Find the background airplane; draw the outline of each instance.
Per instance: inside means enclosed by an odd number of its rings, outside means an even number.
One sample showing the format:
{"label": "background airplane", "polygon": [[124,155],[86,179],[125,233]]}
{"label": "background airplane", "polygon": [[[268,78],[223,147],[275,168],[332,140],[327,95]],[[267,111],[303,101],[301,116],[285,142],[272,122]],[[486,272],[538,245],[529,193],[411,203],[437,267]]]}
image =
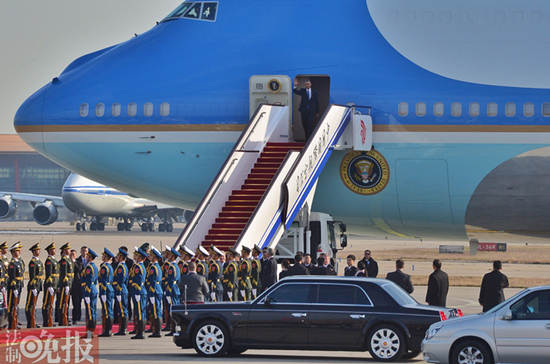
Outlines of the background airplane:
{"label": "background airplane", "polygon": [[0,219],[8,218],[14,214],[19,202],[29,202],[33,207],[33,218],[39,225],[50,225],[58,219],[58,209],[65,207],[76,214],[78,218],[76,225],[76,230],[86,230],[88,224],[90,230],[104,231],[105,225],[104,219],[108,217],[115,217],[123,220],[117,224],[117,231],[129,231],[136,220],[139,224],[142,231],[151,231],[155,230],[154,219],[157,215],[162,221],[158,226],[158,231],[173,232],[173,221],[179,216],[190,217],[190,211],[158,203],[145,199],[133,197],[115,189],[101,184],[76,174],[70,174],[63,186],[62,196],[53,196],[22,193],[0,192]]}

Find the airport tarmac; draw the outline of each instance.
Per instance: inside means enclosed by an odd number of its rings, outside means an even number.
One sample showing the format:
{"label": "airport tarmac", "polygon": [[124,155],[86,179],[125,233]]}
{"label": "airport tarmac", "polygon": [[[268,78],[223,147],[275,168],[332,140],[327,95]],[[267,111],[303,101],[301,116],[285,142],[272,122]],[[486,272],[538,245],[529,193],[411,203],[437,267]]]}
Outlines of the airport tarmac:
{"label": "airport tarmac", "polygon": [[[170,337],[156,339],[132,340],[127,336],[123,337],[100,338],[100,363],[142,363],[178,361],[187,362],[215,363],[224,361],[234,363],[289,363],[293,362],[310,363],[353,363],[371,360],[368,352],[361,353],[353,352],[274,351],[250,350],[240,357],[207,359],[197,356],[192,349],[182,350],[174,345]],[[159,248],[174,243],[184,224],[176,224],[173,233],[143,232],[139,231],[137,225],[132,232],[117,232],[115,226],[107,226],[105,232],[75,232],[73,226],[67,223],[60,222],[47,226],[40,226],[30,222],[0,222],[0,241],[7,240],[10,244],[20,240],[25,247],[23,251],[23,258],[27,263],[30,258],[28,247],[39,241],[43,247],[55,240],[58,246],[68,241],[77,250],[84,244],[100,252],[106,247],[114,251],[122,244],[132,248],[146,241]],[[448,296],[448,306],[461,308],[465,314],[475,314],[480,312],[481,308],[477,302],[480,287],[451,287]],[[350,236],[351,248],[340,252],[340,270],[343,270],[344,258],[350,251],[358,252],[367,248],[372,250],[375,258],[377,251],[415,246],[419,242],[413,243],[394,241],[376,241]],[[490,262],[467,262],[449,261],[444,263],[444,269],[451,275],[466,272],[471,275],[481,275],[487,272],[490,266]],[[526,264],[504,266],[511,272],[527,276],[547,275],[549,266],[544,264],[531,265]],[[427,276],[430,272],[430,261],[412,261],[407,263],[407,273]],[[384,276],[388,271],[393,270],[393,260],[380,260],[380,276]],[[426,286],[417,285],[412,296],[420,302],[424,302]],[[505,290],[506,298],[514,294],[520,289],[515,288]],[[436,242],[423,242],[421,246],[437,246]],[[406,363],[424,363],[419,357]],[[19,317],[25,319],[22,311]],[[46,258],[44,251],[41,258]],[[416,268],[412,272],[412,264]]]}

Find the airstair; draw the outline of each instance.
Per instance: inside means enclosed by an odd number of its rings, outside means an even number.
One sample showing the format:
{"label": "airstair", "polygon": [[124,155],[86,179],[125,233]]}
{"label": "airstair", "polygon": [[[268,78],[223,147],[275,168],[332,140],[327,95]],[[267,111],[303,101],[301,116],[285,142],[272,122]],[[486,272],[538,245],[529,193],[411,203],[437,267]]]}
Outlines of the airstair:
{"label": "airstair", "polygon": [[282,235],[290,226],[299,212],[306,203],[310,206],[314,195],[317,181],[323,169],[342,134],[353,117],[354,109],[350,106],[330,105],[307,144],[294,142],[288,139],[289,106],[260,105],[198,207],[192,219],[176,241],[175,248],[179,248],[183,244],[194,252],[201,245],[206,248],[213,245],[225,251],[232,247],[238,250],[243,246],[251,248],[256,244],[261,247],[275,247]]}

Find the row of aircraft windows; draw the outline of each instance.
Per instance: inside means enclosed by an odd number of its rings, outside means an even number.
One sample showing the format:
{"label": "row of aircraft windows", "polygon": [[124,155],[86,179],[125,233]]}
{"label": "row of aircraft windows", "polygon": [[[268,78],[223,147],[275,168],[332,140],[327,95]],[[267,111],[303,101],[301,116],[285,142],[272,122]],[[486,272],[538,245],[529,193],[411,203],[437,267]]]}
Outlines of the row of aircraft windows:
{"label": "row of aircraft windows", "polygon": [[[154,110],[154,106],[152,102],[148,102],[143,105],[143,115],[147,117],[153,116]],[[137,115],[138,109],[138,103],[132,102],[127,105],[127,115],[133,117]],[[113,103],[111,106],[111,114],[113,117],[117,117],[121,115],[122,109],[122,105],[119,103]],[[105,114],[106,107],[104,103],[97,103],[95,107],[95,115],[98,117],[103,117]],[[164,102],[160,104],[160,116],[166,116],[170,115],[170,103]],[[89,113],[89,103],[84,103],[80,105],[80,117],[87,117]]]}
{"label": "row of aircraft windows", "polygon": [[[474,117],[480,116],[481,112],[481,103],[473,102],[467,105],[469,116]],[[459,102],[453,102],[450,106],[450,114],[454,117],[461,117],[463,113],[463,104]],[[490,117],[496,117],[499,113],[499,104],[492,102],[486,104],[486,115]],[[506,117],[515,117],[517,112],[517,107],[516,103],[510,102],[505,104],[504,109],[504,113]],[[523,117],[531,117],[535,115],[535,104],[528,102],[523,104]],[[420,102],[415,104],[415,112],[416,116],[422,117],[427,115],[427,104],[423,102]],[[443,116],[445,111],[445,105],[441,102],[437,102],[433,104],[433,115],[437,117]],[[404,117],[409,115],[409,104],[406,102],[401,102],[398,106],[398,115]],[[550,103],[543,103],[541,107],[542,115],[546,117],[550,117]]]}

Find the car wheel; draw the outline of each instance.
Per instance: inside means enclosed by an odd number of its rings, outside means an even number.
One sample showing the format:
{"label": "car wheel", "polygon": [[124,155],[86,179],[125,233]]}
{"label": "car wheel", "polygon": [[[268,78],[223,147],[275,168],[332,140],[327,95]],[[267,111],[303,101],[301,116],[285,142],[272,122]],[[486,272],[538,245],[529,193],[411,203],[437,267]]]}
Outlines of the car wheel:
{"label": "car wheel", "polygon": [[197,353],[202,356],[208,356],[210,357],[223,355],[228,350],[229,336],[224,326],[216,321],[207,321],[200,323],[194,331],[192,338],[194,347]]}
{"label": "car wheel", "polygon": [[372,357],[376,360],[388,362],[397,360],[402,357],[406,345],[403,335],[399,329],[391,325],[382,325],[374,328],[371,332],[368,339],[369,351]]}
{"label": "car wheel", "polygon": [[492,355],[490,350],[485,343],[477,340],[465,340],[456,345],[453,349],[451,355],[451,364],[492,364],[493,362]]}

